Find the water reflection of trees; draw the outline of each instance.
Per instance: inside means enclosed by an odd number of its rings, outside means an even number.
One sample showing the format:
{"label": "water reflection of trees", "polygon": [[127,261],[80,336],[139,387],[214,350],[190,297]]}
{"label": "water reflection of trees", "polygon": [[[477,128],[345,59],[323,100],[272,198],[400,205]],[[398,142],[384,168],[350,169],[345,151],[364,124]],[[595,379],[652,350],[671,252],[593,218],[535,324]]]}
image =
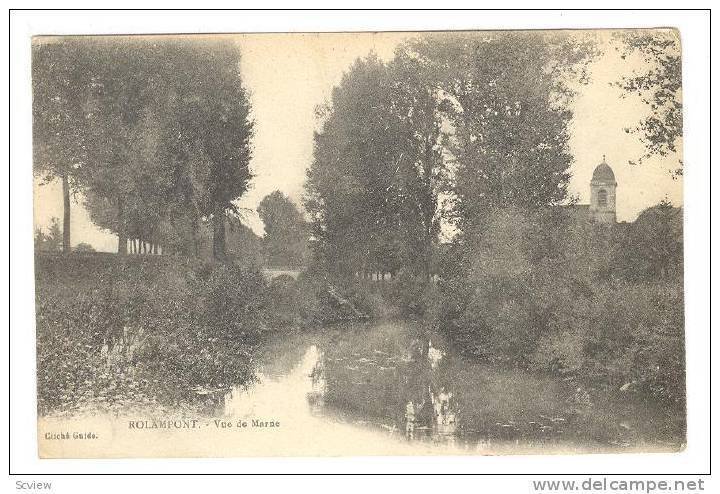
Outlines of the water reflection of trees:
{"label": "water reflection of trees", "polygon": [[651,438],[646,429],[658,430],[656,417],[654,426],[645,408],[623,401],[607,399],[589,403],[575,389],[552,377],[527,373],[516,369],[485,365],[462,357],[438,335],[416,326],[386,323],[382,324],[342,327],[328,337],[319,338],[315,335],[304,335],[275,347],[267,354],[272,363],[260,365],[264,371],[281,375],[295,372],[304,383],[293,381],[293,388],[284,390],[308,404],[313,414],[383,429],[392,434],[422,441],[452,443],[463,448],[482,449],[507,445],[513,452],[519,447],[540,448],[569,444],[588,446],[596,445],[601,449],[626,447]]}
{"label": "water reflection of trees", "polygon": [[325,396],[327,388],[327,385],[325,377],[325,361],[324,354],[320,353],[317,361],[312,370],[310,375],[312,386],[312,391],[308,394],[307,398],[312,411],[316,412],[320,411],[325,404]]}
{"label": "water reflection of trees", "polygon": [[311,374],[314,391],[307,397],[310,405],[328,412],[336,411],[358,423],[369,422],[412,439],[453,442],[458,438],[469,445],[522,441],[532,444],[544,443],[560,439],[567,425],[565,418],[559,417],[558,387],[554,382],[499,369],[489,370],[453,356],[453,352],[437,334],[416,329],[412,331],[381,326],[366,332],[351,332],[327,345]]}
{"label": "water reflection of trees", "polygon": [[423,436],[451,436],[455,433],[458,419],[457,406],[451,380],[444,371],[442,361],[444,353],[428,335],[402,338],[378,338],[373,335],[327,346],[310,376],[313,381],[313,392],[308,395],[308,402],[315,407],[323,405],[361,419],[370,419],[393,431],[403,431],[411,438]]}

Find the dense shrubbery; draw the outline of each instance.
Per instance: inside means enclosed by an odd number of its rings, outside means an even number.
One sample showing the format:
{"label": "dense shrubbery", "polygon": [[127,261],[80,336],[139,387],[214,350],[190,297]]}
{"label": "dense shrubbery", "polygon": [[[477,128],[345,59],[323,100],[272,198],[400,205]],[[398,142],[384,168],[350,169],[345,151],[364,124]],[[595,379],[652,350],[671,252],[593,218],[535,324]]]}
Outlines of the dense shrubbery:
{"label": "dense shrubbery", "polygon": [[616,282],[600,284],[593,289],[591,298],[583,297],[561,298],[554,311],[549,333],[533,356],[534,365],[541,368],[554,360],[557,367],[596,385],[607,385],[617,390],[625,385],[678,405],[683,405],[685,395],[684,368],[683,293],[680,285],[670,282],[650,282],[635,284]]}
{"label": "dense shrubbery", "polygon": [[336,315],[332,311],[324,298],[327,292],[327,285],[321,280],[308,276],[302,273],[297,281],[288,275],[281,275],[270,281],[268,294],[269,304],[277,325],[290,325],[305,328],[316,323],[324,323],[333,321]]}
{"label": "dense shrubbery", "polygon": [[400,272],[393,277],[382,280],[375,280],[356,278],[347,279],[336,283],[341,286],[344,293],[357,309],[371,318],[378,319],[414,318],[425,316],[430,303],[430,299],[435,291],[434,284],[425,277]]}
{"label": "dense shrubbery", "polygon": [[212,391],[252,380],[252,354],[269,327],[275,329],[297,323],[297,318],[274,308],[285,295],[277,292],[276,282],[270,288],[259,271],[222,264],[207,264],[175,257],[126,258],[97,254],[67,256],[37,256],[36,263],[38,405],[41,412],[59,411],[86,402],[156,401],[163,403],[191,401],[199,396],[211,396]]}
{"label": "dense shrubbery", "polygon": [[610,227],[579,221],[565,210],[550,210],[530,214],[512,210],[499,210],[490,215],[482,231],[467,233],[452,255],[459,256],[454,271],[439,284],[441,295],[430,310],[438,326],[465,350],[485,360],[502,362],[534,370],[557,372],[573,377],[587,386],[605,386],[637,390],[679,406],[684,405],[684,328],[682,274],[682,212],[663,202],[643,213],[635,223]]}
{"label": "dense shrubbery", "polygon": [[[664,202],[644,211],[634,223],[609,226],[586,221],[582,212],[572,208],[550,208],[530,213],[508,208],[498,209],[487,215],[482,227],[467,233],[446,249],[436,268],[444,274],[438,283],[402,272],[381,282],[357,278],[333,281],[359,310],[375,319],[423,317],[443,331],[463,351],[483,360],[540,372],[558,373],[587,388],[629,389],[682,408],[685,399],[684,362],[684,326],[682,268],[682,211]],[[315,313],[333,314],[333,306],[321,297],[324,285],[315,288]]]}

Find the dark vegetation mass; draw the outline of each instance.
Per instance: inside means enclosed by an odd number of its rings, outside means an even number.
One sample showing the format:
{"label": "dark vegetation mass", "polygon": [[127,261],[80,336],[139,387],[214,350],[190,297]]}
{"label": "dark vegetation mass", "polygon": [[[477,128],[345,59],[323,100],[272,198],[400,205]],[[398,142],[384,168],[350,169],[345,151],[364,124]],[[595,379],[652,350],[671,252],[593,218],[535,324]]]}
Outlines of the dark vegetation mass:
{"label": "dark vegetation mass", "polygon": [[155,407],[173,405],[210,406],[232,386],[251,383],[254,375],[253,355],[268,332],[293,331],[313,321],[316,300],[304,281],[289,283],[285,280],[267,281],[257,268],[171,256],[120,257],[109,254],[78,254],[67,256],[45,254],[36,258],[36,284],[38,388],[38,406],[41,413],[110,407],[119,410],[132,405]]}

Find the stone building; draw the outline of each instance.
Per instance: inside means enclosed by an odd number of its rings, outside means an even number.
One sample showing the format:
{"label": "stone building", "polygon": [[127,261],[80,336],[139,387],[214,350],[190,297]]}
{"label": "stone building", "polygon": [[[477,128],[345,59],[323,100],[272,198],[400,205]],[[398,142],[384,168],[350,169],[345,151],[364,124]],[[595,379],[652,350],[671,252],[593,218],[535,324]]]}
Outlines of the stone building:
{"label": "stone building", "polygon": [[603,155],[603,160],[595,169],[590,184],[590,204],[574,204],[561,207],[578,220],[590,220],[599,223],[612,225],[616,223],[616,193],[617,183],[612,169],[607,163]]}
{"label": "stone building", "polygon": [[616,193],[617,183],[612,169],[607,163],[603,155],[603,160],[595,169],[590,184],[591,195],[590,197],[589,214],[591,218],[598,222],[612,224],[616,223]]}

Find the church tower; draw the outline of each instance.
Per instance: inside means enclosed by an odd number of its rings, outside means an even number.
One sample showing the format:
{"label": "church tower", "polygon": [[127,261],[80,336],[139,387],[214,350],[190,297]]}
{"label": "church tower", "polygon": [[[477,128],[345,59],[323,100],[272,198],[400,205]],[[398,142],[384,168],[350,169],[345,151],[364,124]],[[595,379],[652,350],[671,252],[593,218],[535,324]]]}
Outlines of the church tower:
{"label": "church tower", "polygon": [[606,162],[604,154],[603,161],[595,168],[590,185],[591,190],[590,207],[590,214],[591,218],[598,222],[612,224],[616,223],[616,191],[617,183],[613,172],[610,166]]}

